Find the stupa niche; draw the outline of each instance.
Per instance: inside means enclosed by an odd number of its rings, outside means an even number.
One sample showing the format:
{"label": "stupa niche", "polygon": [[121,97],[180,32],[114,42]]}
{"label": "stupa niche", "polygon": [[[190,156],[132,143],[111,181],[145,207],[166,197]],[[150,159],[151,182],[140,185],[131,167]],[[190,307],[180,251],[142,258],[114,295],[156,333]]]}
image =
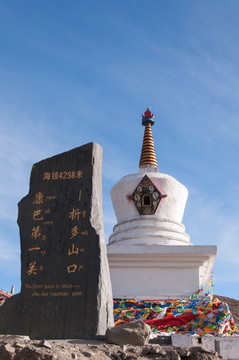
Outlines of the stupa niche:
{"label": "stupa niche", "polygon": [[182,221],[188,194],[187,188],[170,175],[159,173],[151,126],[154,124],[154,116],[148,108],[142,117],[142,124],[145,128],[138,173],[127,175],[111,188],[111,196],[117,222],[109,239],[108,250],[108,257],[110,268],[114,298],[138,298],[142,299],[149,298],[183,298],[191,295],[208,280],[216,255],[216,246],[196,246],[191,243],[189,235],[185,231]]}

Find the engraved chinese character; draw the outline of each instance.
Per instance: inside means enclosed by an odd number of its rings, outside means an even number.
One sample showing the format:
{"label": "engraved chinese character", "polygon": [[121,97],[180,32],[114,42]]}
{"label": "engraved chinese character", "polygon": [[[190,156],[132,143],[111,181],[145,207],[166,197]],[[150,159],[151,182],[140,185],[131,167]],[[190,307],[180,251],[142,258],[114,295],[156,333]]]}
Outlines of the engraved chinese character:
{"label": "engraved chinese character", "polygon": [[29,248],[28,251],[39,250],[40,250],[40,247],[36,247],[32,248]]}
{"label": "engraved chinese character", "polygon": [[82,268],[83,270],[83,265],[79,265],[79,272]]}
{"label": "engraved chinese character", "polygon": [[71,230],[71,234],[72,236],[68,239],[71,239],[75,237],[76,235],[77,237],[78,231],[77,226],[74,226]]}
{"label": "engraved chinese character", "polygon": [[41,250],[40,254],[41,252],[41,256],[42,254],[43,256],[47,254],[46,250]]}
{"label": "engraved chinese character", "polygon": [[42,224],[49,225],[54,225],[54,221],[46,221]]}
{"label": "engraved chinese character", "polygon": [[49,172],[44,172],[43,176],[43,180],[50,180],[51,178],[51,173]]}
{"label": "engraved chinese character", "polygon": [[38,226],[34,227],[33,226],[32,231],[31,238],[36,239],[39,237],[40,237],[41,233],[40,232],[40,227]]}
{"label": "engraved chinese character", "polygon": [[42,240],[45,241],[46,239],[46,235],[44,233],[42,236]]}
{"label": "engraved chinese character", "polygon": [[39,271],[43,271],[44,267],[42,264],[40,267],[39,265]]}
{"label": "engraved chinese character", "polygon": [[38,220],[43,220],[43,216],[41,214],[41,210],[35,210],[33,213],[33,220],[40,221]]}
{"label": "engraved chinese character", "polygon": [[80,209],[75,209],[73,208],[72,212],[69,213],[69,218],[72,220],[76,219],[79,220],[79,217],[81,213],[79,210]]}
{"label": "engraved chinese character", "polygon": [[74,273],[76,271],[77,267],[77,265],[76,264],[72,264],[74,265],[67,266],[67,269],[68,273]]}
{"label": "engraved chinese character", "polygon": [[35,194],[35,198],[34,199],[33,204],[42,204],[43,202],[43,194],[40,192],[39,192]]}
{"label": "engraved chinese character", "polygon": [[52,172],[52,174],[51,179],[54,180],[58,180],[59,173],[56,171],[57,172]]}
{"label": "engraved chinese character", "polygon": [[86,218],[86,213],[85,209],[82,213],[82,217],[85,218]]}
{"label": "engraved chinese character", "polygon": [[52,200],[56,198],[54,195],[49,195],[47,196],[46,197],[47,200]]}
{"label": "engraved chinese character", "polygon": [[85,230],[81,232],[81,235],[86,236],[88,235],[88,231],[86,230]]}
{"label": "engraved chinese character", "polygon": [[72,248],[70,249],[68,249],[68,256],[72,255],[73,254],[78,255],[79,251],[79,248],[75,248],[75,244],[73,242],[72,244]]}
{"label": "engraved chinese character", "polygon": [[76,173],[76,177],[79,179],[83,177],[83,172],[80,170],[79,169]]}
{"label": "engraved chinese character", "polygon": [[45,212],[46,214],[50,214],[51,213],[51,209],[46,209]]}
{"label": "engraved chinese character", "polygon": [[29,276],[33,274],[35,275],[37,274],[36,261],[33,261],[35,262],[32,262],[29,264],[29,268],[27,272],[28,277]]}

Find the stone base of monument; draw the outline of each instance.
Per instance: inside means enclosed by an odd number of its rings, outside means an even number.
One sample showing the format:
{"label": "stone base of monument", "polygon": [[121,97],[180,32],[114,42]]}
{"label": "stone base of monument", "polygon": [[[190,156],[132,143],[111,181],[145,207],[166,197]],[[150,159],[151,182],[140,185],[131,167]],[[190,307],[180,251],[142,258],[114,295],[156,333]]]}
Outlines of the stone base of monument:
{"label": "stone base of monument", "polygon": [[206,283],[210,275],[216,256],[216,246],[206,246],[156,245],[129,245],[125,246],[113,243],[107,246],[113,294],[113,298],[122,298],[145,299],[182,299],[187,298],[194,294],[198,289]]}

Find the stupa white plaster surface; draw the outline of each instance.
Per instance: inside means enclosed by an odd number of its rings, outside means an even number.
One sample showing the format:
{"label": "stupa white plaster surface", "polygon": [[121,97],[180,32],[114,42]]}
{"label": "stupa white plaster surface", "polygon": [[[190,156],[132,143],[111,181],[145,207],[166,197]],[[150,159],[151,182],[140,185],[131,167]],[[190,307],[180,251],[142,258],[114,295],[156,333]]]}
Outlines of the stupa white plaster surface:
{"label": "stupa white plaster surface", "polygon": [[[158,173],[156,155],[151,153],[154,149],[153,139],[149,145],[147,133],[143,143],[142,153],[146,153],[149,160],[147,165],[140,165],[138,173],[125,176],[111,189],[111,197],[117,219],[117,223],[114,228],[107,247],[113,293],[114,298],[155,299],[186,298],[194,294],[202,285],[206,284],[216,257],[217,246],[196,246],[191,243],[182,221],[188,194],[187,188],[170,175]],[[140,214],[133,200],[133,195],[145,174],[163,196],[154,214],[146,215]],[[145,122],[153,120],[153,115],[147,110],[151,117],[147,117]],[[153,204],[153,194],[150,194],[151,199]]]}
{"label": "stupa white plaster surface", "polygon": [[[122,178],[111,190],[111,197],[118,223],[114,228],[114,231],[109,240],[110,245],[116,242],[123,242],[125,246],[135,244],[145,244],[149,245],[153,244],[166,245],[190,245],[190,238],[185,232],[185,227],[181,222],[184,214],[184,210],[188,195],[188,191],[185,186],[172,177],[168,175],[155,172],[155,168],[151,167],[140,169],[138,173],[129,175]],[[127,199],[127,195],[132,194],[135,189],[145,174],[146,174],[163,195],[167,195],[167,197],[162,199],[155,215],[140,215],[132,200]]]}
{"label": "stupa white plaster surface", "polygon": [[114,298],[154,299],[176,299],[187,298],[196,292],[202,284],[205,284],[210,274],[211,269],[216,257],[216,246],[204,246],[150,245],[130,245],[126,246],[120,245],[108,246],[108,255],[110,262],[110,268]]}

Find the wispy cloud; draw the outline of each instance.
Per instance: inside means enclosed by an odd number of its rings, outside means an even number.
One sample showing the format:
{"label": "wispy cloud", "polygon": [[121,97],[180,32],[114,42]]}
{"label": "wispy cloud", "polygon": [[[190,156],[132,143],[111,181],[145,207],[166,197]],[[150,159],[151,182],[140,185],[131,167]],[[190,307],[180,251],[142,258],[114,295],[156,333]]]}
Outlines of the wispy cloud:
{"label": "wispy cloud", "polygon": [[[46,135],[46,126],[42,126],[31,121],[31,119],[24,114],[7,112],[2,109],[0,119],[1,125],[0,144],[1,148],[0,157],[0,171],[2,175],[0,179],[0,194],[2,200],[0,204],[0,213],[3,218],[10,219],[16,219],[16,213],[15,209],[22,196],[25,196],[28,192],[29,181],[31,168],[34,162],[36,162],[48,156],[56,150],[57,146],[51,141],[50,137]],[[15,121],[17,117],[18,122]]]}
{"label": "wispy cloud", "polygon": [[53,155],[57,147],[47,135],[47,125],[35,124],[28,114],[7,110],[2,107],[0,119],[1,125],[0,144],[1,148],[0,157],[0,194],[1,198],[0,207],[0,217],[1,221],[0,232],[0,265],[1,273],[4,277],[3,282],[9,277],[16,284],[19,291],[19,283],[17,279],[19,279],[20,257],[20,239],[18,227],[16,223],[18,211],[17,204],[23,196],[27,195],[29,188],[30,171],[33,164],[34,163],[50,155]]}
{"label": "wispy cloud", "polygon": [[233,215],[225,210],[225,204],[222,199],[216,200],[213,197],[209,198],[207,194],[197,191],[195,188],[191,193],[185,216],[186,232],[191,236],[191,240],[194,245],[217,245],[218,251],[216,261],[214,268],[215,286],[215,291],[223,293],[220,287],[227,280],[233,282],[239,282],[239,258],[238,254],[239,228],[239,213],[238,209]]}

